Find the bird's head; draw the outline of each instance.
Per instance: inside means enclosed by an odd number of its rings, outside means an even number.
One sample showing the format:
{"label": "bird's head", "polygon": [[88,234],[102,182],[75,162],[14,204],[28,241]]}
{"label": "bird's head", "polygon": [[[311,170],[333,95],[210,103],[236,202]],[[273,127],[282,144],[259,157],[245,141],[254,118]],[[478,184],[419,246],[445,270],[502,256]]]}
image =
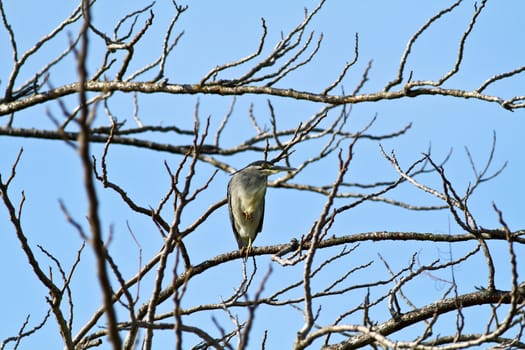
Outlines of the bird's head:
{"label": "bird's head", "polygon": [[245,170],[255,171],[265,176],[267,176],[281,172],[286,171],[290,171],[297,170],[294,168],[286,167],[274,165],[274,164],[268,161],[257,161],[252,163],[251,163],[245,168],[243,170],[247,169]]}

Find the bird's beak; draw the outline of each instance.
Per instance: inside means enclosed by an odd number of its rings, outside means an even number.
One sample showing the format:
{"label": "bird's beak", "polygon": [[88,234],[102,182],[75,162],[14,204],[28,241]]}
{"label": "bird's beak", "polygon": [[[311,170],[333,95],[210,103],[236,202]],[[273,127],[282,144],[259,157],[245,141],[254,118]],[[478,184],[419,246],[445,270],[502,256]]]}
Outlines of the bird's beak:
{"label": "bird's beak", "polygon": [[271,174],[275,174],[281,172],[288,171],[292,171],[296,170],[296,168],[286,167],[274,165],[271,169],[268,169]]}

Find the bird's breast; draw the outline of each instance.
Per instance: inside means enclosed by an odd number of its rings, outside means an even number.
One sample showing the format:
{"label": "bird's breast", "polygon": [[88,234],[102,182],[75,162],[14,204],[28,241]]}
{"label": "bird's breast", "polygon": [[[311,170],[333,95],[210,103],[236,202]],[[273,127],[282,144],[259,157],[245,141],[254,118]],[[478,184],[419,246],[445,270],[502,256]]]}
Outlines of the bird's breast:
{"label": "bird's breast", "polygon": [[244,213],[249,214],[256,213],[257,209],[261,207],[264,200],[265,188],[260,189],[252,191],[248,193],[240,198],[241,203],[241,207]]}

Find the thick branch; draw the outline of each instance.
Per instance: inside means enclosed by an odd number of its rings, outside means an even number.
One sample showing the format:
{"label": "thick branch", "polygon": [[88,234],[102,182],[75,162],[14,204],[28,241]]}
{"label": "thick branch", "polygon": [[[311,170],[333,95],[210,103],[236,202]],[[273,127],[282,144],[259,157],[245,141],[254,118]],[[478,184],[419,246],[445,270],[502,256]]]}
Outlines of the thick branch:
{"label": "thick branch", "polygon": [[[396,319],[391,319],[370,329],[373,332],[384,336],[385,335],[391,334],[408,326],[433,317],[437,314],[440,315],[461,308],[487,304],[511,304],[512,292],[504,291],[492,291],[484,290],[478,292],[470,293],[455,297],[437,301],[419,309],[399,315]],[[365,332],[363,334],[338,344],[326,347],[327,350],[339,350],[356,349],[374,343],[375,337]],[[523,302],[524,298],[522,294],[519,302]]]}
{"label": "thick branch", "polygon": [[[183,84],[171,84],[144,82],[105,81],[86,81],[85,90],[93,92],[130,92],[153,93],[186,94],[234,95],[255,94],[288,98],[299,100],[337,105],[352,104],[390,100],[423,95],[436,95],[460,98],[471,98],[502,105],[505,108],[511,110],[525,107],[525,102],[513,99],[505,100],[497,96],[483,94],[476,91],[471,91],[433,87],[421,87],[408,90],[404,89],[396,91],[385,91],[368,94],[352,95],[327,95],[290,89],[286,89],[263,86],[237,86],[233,87],[217,85]],[[20,111],[35,105],[80,92],[80,83],[72,83],[51,90],[14,101],[0,103],[0,116]]]}

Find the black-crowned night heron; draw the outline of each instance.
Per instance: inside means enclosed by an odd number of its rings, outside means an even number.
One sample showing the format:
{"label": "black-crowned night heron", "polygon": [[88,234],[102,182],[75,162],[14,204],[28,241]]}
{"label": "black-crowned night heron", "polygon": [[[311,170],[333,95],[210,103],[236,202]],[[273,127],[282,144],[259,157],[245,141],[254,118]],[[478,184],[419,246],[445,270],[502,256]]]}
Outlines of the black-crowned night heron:
{"label": "black-crowned night heron", "polygon": [[296,170],[293,168],[277,166],[267,161],[256,161],[233,174],[228,184],[227,193],[229,212],[233,230],[239,249],[250,249],[251,246],[257,235],[262,229],[265,205],[265,197],[268,176],[279,172]]}

